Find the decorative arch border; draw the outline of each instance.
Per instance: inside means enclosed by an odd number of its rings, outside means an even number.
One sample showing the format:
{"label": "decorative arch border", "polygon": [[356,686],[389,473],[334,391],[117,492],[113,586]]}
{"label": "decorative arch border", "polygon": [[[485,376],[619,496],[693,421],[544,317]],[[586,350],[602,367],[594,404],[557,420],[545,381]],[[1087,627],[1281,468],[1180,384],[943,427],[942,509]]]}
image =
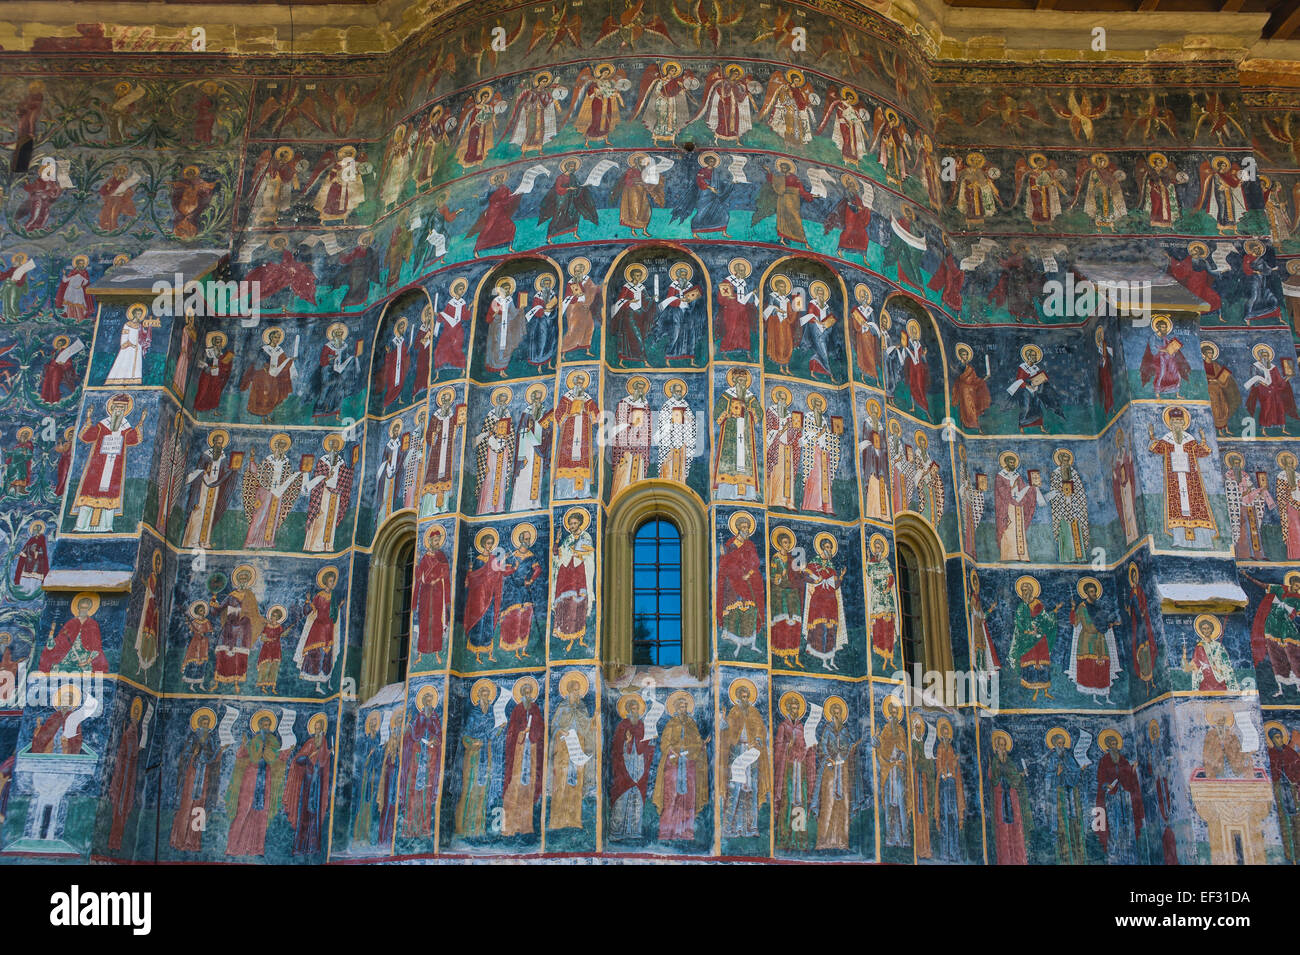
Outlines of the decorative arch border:
{"label": "decorative arch border", "polygon": [[810,263],[827,272],[834,278],[840,297],[839,320],[841,324],[846,372],[848,376],[845,382],[833,387],[852,383],[852,369],[855,358],[847,327],[848,312],[852,309],[848,295],[846,282],[840,270],[815,253],[797,251],[776,257],[764,270],[758,280],[756,290],[759,296],[759,336],[758,365],[766,367],[766,324],[762,316],[769,289],[769,280],[782,269],[784,264],[805,262]]}
{"label": "decorative arch border", "polygon": [[386,685],[387,647],[387,621],[392,617],[394,588],[398,566],[397,557],[405,544],[417,540],[417,525],[416,510],[408,508],[393,513],[381,526],[374,536],[365,598],[366,608],[362,647],[362,661],[358,697],[363,703]]}
{"label": "decorative arch border", "polygon": [[[367,374],[366,416],[378,419],[385,417],[384,413],[376,414],[371,412],[372,403],[375,396],[375,382],[376,374],[385,358],[382,347],[387,339],[388,322],[395,307],[422,296],[425,304],[421,310],[426,307],[433,311],[433,302],[426,288],[421,284],[415,284],[399,291],[385,304],[378,318],[373,335]],[[431,386],[433,375],[432,365],[430,371],[431,380],[425,383],[426,390]]]}
{"label": "decorative arch border", "polygon": [[[616,291],[622,287],[624,270],[633,262],[626,261],[638,256],[667,251],[680,255],[693,267],[696,273],[692,280],[703,287],[708,343],[706,362],[713,359],[714,349],[714,298],[713,277],[708,268],[697,252],[677,241],[653,239],[629,245],[617,253],[609,264],[601,281],[602,308],[601,331],[603,336],[608,326],[611,303],[611,288]],[[700,370],[680,368],[645,366],[627,371],[674,370]],[[618,301],[615,293],[613,301]]]}
{"label": "decorative arch border", "polygon": [[604,635],[602,656],[608,678],[613,679],[632,664],[633,589],[630,585],[633,571],[633,542],[636,531],[647,519],[662,518],[674,522],[682,537],[682,661],[699,679],[707,669],[710,660],[709,565],[710,526],[704,505],[687,486],[660,479],[644,479],[623,490],[609,507],[604,534]]}
{"label": "decorative arch border", "polygon": [[934,529],[920,516],[910,512],[897,514],[894,524],[895,560],[899,561],[898,552],[899,547],[909,547],[917,557],[922,578],[921,585],[924,661],[925,670],[947,674],[953,671],[950,620],[948,616],[945,552],[943,546]]}

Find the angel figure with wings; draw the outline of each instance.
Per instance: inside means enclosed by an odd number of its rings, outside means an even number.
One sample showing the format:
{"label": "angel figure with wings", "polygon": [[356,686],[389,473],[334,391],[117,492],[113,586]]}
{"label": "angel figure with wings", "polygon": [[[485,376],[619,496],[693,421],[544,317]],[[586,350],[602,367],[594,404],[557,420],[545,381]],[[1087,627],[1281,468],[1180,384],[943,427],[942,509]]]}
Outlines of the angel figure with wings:
{"label": "angel figure with wings", "polygon": [[1000,176],[1001,171],[998,167],[988,165],[986,158],[981,152],[971,152],[958,164],[957,175],[949,201],[954,204],[964,217],[968,226],[981,225],[988,216],[996,214],[1002,202],[993,181]]}
{"label": "angel figure with wings", "polygon": [[1202,127],[1208,123],[1208,130],[1215,138],[1221,148],[1224,144],[1225,133],[1230,137],[1234,126],[1239,137],[1246,138],[1246,133],[1242,126],[1232,114],[1237,110],[1237,103],[1225,104],[1223,96],[1216,92],[1204,93],[1205,101],[1198,107],[1200,115],[1196,123],[1192,138],[1194,143],[1199,138]]}
{"label": "angel figure with wings", "polygon": [[722,69],[716,68],[706,77],[702,109],[690,122],[703,120],[713,134],[715,144],[724,141],[739,143],[741,138],[751,130],[753,112],[756,105],[753,97],[763,92],[761,85],[749,75],[743,66],[733,63]]}
{"label": "angel figure with wings", "polygon": [[474,93],[472,98],[463,107],[457,120],[460,131],[457,138],[456,157],[463,170],[467,170],[482,164],[495,144],[497,117],[509,109],[508,103],[490,86],[484,86]]}
{"label": "angel figure with wings", "polygon": [[1076,191],[1070,207],[1074,208],[1082,196],[1084,211],[1093,221],[1098,230],[1106,228],[1114,231],[1118,222],[1127,215],[1128,210],[1121,184],[1126,177],[1124,172],[1111,164],[1110,158],[1105,153],[1097,153],[1079,161],[1077,169]]}
{"label": "angel figure with wings", "polygon": [[866,123],[872,114],[860,104],[857,92],[847,85],[837,90],[832,88],[827,108],[817,132],[821,136],[829,125],[831,138],[840,151],[845,162],[858,164],[870,149]]}
{"label": "angel figure with wings", "polygon": [[545,70],[533,76],[531,85],[524,85],[517,97],[507,125],[509,141],[520,150],[521,156],[527,156],[530,151],[540,155],[545,145],[555,137],[562,122],[561,104],[568,94],[568,90],[563,86],[555,84],[553,72]]}
{"label": "angel figure with wings", "polygon": [[805,145],[811,141],[815,124],[814,107],[820,104],[820,98],[812,89],[802,72],[795,68],[783,73],[778,70],[773,73],[769,80],[764,101],[759,113],[759,120],[767,122],[768,126],[789,146]]}
{"label": "angel figure with wings", "polygon": [[779,158],[773,168],[768,169],[765,182],[759,190],[751,226],[771,216],[776,215],[776,227],[780,243],[784,245],[795,242],[808,246],[802,216],[802,201],[815,199],[815,195],[805,187],[797,172],[795,163],[791,159]]}
{"label": "angel figure with wings", "polygon": [[1086,90],[1081,93],[1071,90],[1064,104],[1057,104],[1049,99],[1048,102],[1053,112],[1061,118],[1067,120],[1071,131],[1076,141],[1083,139],[1090,143],[1093,141],[1095,130],[1094,122],[1107,112],[1109,104],[1109,96],[1101,95],[1099,101],[1094,103],[1092,94]]}
{"label": "angel figure with wings", "polygon": [[1214,218],[1219,234],[1236,233],[1238,224],[1247,211],[1243,188],[1244,178],[1241,166],[1231,161],[1225,156],[1218,156],[1209,161],[1201,163],[1199,168],[1200,186],[1197,208]]}
{"label": "angel figure with wings", "polygon": [[1067,174],[1042,153],[1034,153],[1026,160],[1018,158],[1015,168],[1015,195],[1012,201],[1013,206],[1019,204],[1023,193],[1025,214],[1035,232],[1041,226],[1050,227],[1062,210],[1062,199],[1068,195]]}
{"label": "angel figure with wings", "polygon": [[1139,156],[1137,160],[1136,179],[1138,194],[1138,208],[1148,216],[1150,226],[1155,229],[1170,229],[1181,214],[1181,206],[1176,187],[1187,182],[1188,176],[1170,165],[1168,159],[1163,153],[1153,152],[1144,158]]}
{"label": "angel figure with wings", "polygon": [[413,128],[408,132],[406,124],[400,122],[393,131],[383,159],[383,176],[380,188],[380,199],[384,215],[400,201],[406,184],[411,179],[412,157],[414,147],[418,137],[418,131]]}
{"label": "angel figure with wings", "polygon": [[677,134],[690,120],[690,92],[699,88],[700,82],[693,72],[684,70],[679,62],[670,61],[661,65],[654,62],[644,70],[640,81],[637,107],[632,118],[639,118],[650,133],[653,143],[674,143]]}
{"label": "angel figure with wings", "polygon": [[296,159],[294,151],[290,146],[281,146],[273,152],[268,148],[264,151],[255,166],[251,188],[252,200],[250,224],[255,228],[277,225],[281,215],[289,211],[291,204],[293,191],[300,187],[300,178],[308,170],[306,159]]}
{"label": "angel figure with wings", "polygon": [[570,114],[574,127],[584,138],[584,148],[589,148],[592,142],[600,142],[609,147],[609,137],[617,126],[624,103],[622,93],[630,89],[631,84],[624,70],[607,61],[593,68],[586,67],[580,72],[573,90]]}
{"label": "angel figure with wings", "polygon": [[911,160],[912,137],[905,131],[898,113],[892,109],[882,109],[878,107],[875,112],[873,120],[873,134],[871,147],[886,175],[886,183],[901,188],[903,180],[907,178],[907,170]]}

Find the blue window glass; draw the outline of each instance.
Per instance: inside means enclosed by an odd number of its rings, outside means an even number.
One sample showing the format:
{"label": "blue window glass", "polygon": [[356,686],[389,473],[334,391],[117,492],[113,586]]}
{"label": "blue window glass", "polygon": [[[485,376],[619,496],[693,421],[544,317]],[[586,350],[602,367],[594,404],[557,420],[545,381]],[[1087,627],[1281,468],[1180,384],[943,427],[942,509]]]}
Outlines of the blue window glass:
{"label": "blue window glass", "polygon": [[641,525],[635,533],[633,548],[633,664],[673,666],[682,662],[681,612],[681,537],[676,525],[664,520],[652,519]]}

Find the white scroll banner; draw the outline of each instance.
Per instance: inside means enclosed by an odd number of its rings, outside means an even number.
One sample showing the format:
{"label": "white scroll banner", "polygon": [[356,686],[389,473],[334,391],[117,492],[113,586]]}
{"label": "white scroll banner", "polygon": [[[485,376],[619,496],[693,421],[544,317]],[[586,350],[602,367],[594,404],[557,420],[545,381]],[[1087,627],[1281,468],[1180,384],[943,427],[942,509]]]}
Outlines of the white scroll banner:
{"label": "white scroll banner", "polygon": [[1235,722],[1242,738],[1242,751],[1246,753],[1253,753],[1258,751],[1260,743],[1260,738],[1253,721],[1249,710],[1240,709],[1235,711]]}
{"label": "white scroll banner", "polygon": [[643,688],[642,697],[645,702],[645,716],[643,720],[643,740],[655,740],[658,735],[658,725],[665,712],[665,705],[657,699],[654,693],[654,683]]}
{"label": "white scroll banner", "polygon": [[506,715],[506,707],[512,698],[511,693],[498,691],[498,695],[493,707],[494,721],[494,729],[499,728],[506,724],[507,720]]}
{"label": "white scroll banner", "polygon": [[742,752],[731,764],[730,781],[736,784],[745,784],[748,768],[758,760],[760,753],[758,749],[751,747]]}
{"label": "white scroll banner", "polygon": [[529,168],[524,174],[519,185],[512,191],[511,195],[521,195],[531,193],[535,185],[538,178],[542,176],[550,176],[552,172],[545,166],[539,164]]}
{"label": "white scroll banner", "polygon": [[296,719],[296,714],[294,710],[286,707],[282,711],[279,727],[280,739],[284,750],[291,750],[296,744],[297,738],[294,732],[294,726]]}
{"label": "white scroll banner", "polygon": [[234,727],[239,718],[239,711],[227,703],[222,720],[218,729],[218,737],[223,746],[228,746],[235,743]]}
{"label": "white scroll banner", "polygon": [[140,750],[144,749],[148,740],[150,723],[154,712],[154,703],[151,701],[146,704],[144,716],[141,722],[139,745]]}
{"label": "white scroll banner", "polygon": [[583,767],[592,757],[583,750],[577,735],[576,728],[571,726],[563,738],[568,751],[570,763],[579,768]]}
{"label": "white scroll banner", "polygon": [[805,745],[811,747],[816,746],[817,742],[816,732],[822,719],[823,713],[823,707],[815,703],[810,703],[808,717],[804,725],[803,734]]}
{"label": "white scroll banner", "polygon": [[1089,766],[1092,762],[1088,756],[1087,752],[1092,742],[1093,737],[1090,733],[1084,730],[1080,730],[1078,739],[1074,748],[1074,753],[1075,759],[1081,769]]}
{"label": "white scroll banner", "polygon": [[600,160],[589,172],[582,184],[584,186],[598,186],[606,173],[612,169],[617,168],[618,164],[614,161],[610,160]]}
{"label": "white scroll banner", "polygon": [[836,180],[835,176],[826,169],[818,167],[808,169],[808,177],[810,184],[810,190],[813,195],[824,198],[828,195],[827,186]]}
{"label": "white scroll banner", "polygon": [[745,167],[749,158],[742,155],[733,155],[728,166],[728,171],[733,183],[748,183],[749,181],[745,173]]}

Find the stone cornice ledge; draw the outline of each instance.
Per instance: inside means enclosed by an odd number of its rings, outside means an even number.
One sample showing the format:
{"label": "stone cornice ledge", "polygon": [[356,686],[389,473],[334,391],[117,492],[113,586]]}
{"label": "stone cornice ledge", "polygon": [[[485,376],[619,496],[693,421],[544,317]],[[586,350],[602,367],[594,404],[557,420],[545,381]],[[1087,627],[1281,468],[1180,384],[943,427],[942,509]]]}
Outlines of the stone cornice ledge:
{"label": "stone cornice ledge", "polygon": [[[390,52],[438,20],[475,6],[468,0],[376,0],[344,3],[171,3],[140,0],[70,3],[65,0],[8,0],[0,27],[0,48],[7,52],[160,52],[189,50],[194,26],[205,28],[207,53],[236,55],[317,54],[372,54]],[[1076,62],[1174,62],[1198,59],[1259,59],[1268,73],[1300,71],[1300,42],[1269,43],[1259,40],[1268,14],[1160,12],[1122,13],[949,7],[943,0],[848,0],[843,6],[875,11],[901,25],[935,61]],[[1091,50],[1093,28],[1106,28],[1106,52]]]}

